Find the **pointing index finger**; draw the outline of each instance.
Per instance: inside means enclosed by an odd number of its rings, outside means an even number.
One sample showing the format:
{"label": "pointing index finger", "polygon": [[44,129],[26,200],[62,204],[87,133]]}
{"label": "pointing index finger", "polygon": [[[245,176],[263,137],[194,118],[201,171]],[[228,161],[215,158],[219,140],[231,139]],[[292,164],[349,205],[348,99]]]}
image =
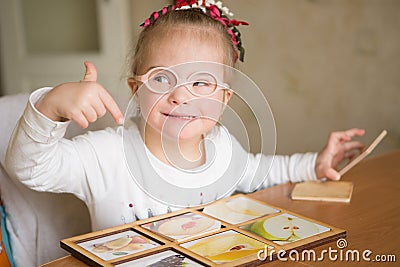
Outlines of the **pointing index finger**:
{"label": "pointing index finger", "polygon": [[100,98],[106,108],[110,113],[115,121],[116,122],[119,124],[123,124],[124,120],[124,117],[121,111],[116,103],[109,93],[108,93],[105,89],[100,92]]}

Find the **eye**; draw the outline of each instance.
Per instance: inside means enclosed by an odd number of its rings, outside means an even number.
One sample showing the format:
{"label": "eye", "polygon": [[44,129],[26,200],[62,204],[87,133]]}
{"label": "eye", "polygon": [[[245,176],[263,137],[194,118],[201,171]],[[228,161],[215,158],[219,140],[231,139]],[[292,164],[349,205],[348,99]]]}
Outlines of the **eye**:
{"label": "eye", "polygon": [[216,80],[214,76],[212,74],[204,72],[199,72],[194,74],[188,79],[191,81],[193,89],[194,88],[196,88],[204,90],[207,88],[214,88],[216,84]]}
{"label": "eye", "polygon": [[193,87],[210,87],[211,85],[211,83],[206,81],[197,81],[193,83]]}
{"label": "eye", "polygon": [[160,83],[169,84],[169,80],[167,76],[160,74],[155,76],[152,79],[156,82]]}

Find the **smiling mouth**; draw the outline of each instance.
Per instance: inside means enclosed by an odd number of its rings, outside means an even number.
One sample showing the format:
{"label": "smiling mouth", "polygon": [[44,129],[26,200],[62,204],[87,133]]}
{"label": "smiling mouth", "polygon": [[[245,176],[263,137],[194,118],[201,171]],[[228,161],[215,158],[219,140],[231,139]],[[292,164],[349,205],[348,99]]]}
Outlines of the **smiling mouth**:
{"label": "smiling mouth", "polygon": [[196,116],[179,114],[175,114],[161,113],[165,116],[173,118],[176,118],[188,120],[199,118]]}

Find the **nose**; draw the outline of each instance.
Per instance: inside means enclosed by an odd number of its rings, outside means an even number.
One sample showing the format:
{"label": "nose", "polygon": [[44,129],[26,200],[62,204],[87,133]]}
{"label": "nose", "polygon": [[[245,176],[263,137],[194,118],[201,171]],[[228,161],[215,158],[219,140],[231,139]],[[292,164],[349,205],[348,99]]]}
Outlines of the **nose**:
{"label": "nose", "polygon": [[189,90],[185,85],[180,85],[170,92],[168,96],[168,101],[172,104],[179,105],[184,104],[188,104],[188,103],[193,97],[193,96]]}

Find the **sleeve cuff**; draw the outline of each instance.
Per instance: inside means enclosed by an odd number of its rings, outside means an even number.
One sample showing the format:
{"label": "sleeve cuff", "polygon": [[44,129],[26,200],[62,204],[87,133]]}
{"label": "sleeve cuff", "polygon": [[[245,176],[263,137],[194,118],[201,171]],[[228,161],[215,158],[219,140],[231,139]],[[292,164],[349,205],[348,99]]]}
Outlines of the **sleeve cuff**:
{"label": "sleeve cuff", "polygon": [[318,180],[317,177],[315,170],[316,162],[316,160],[318,153],[308,153],[310,156],[310,162],[308,172],[308,176],[306,177],[310,178],[307,180]]}
{"label": "sleeve cuff", "polygon": [[63,137],[70,122],[71,121],[63,122],[56,122],[51,120],[41,113],[35,108],[35,104],[47,93],[53,89],[50,87],[45,87],[35,91],[30,95],[28,103],[24,111],[23,115],[21,119],[21,124],[26,132],[34,141],[42,143],[51,143],[57,141]]}

